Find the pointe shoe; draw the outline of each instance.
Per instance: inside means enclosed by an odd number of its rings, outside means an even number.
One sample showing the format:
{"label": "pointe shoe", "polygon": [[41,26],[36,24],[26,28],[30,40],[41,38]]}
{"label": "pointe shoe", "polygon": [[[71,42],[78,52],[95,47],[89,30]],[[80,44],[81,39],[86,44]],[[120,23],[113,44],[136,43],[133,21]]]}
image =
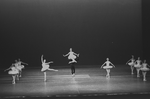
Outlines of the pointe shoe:
{"label": "pointe shoe", "polygon": [[15,84],[15,82],[12,82],[12,84]]}

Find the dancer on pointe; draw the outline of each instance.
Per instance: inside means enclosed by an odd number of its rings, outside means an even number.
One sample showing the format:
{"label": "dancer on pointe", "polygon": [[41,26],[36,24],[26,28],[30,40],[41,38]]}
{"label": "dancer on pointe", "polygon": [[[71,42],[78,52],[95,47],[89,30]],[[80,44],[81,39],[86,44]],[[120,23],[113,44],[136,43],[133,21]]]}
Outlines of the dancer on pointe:
{"label": "dancer on pointe", "polygon": [[150,69],[147,67],[150,67],[146,62],[146,60],[143,61],[145,62],[143,62],[141,67],[140,70],[142,71],[143,77],[143,81],[146,81],[146,74]]}
{"label": "dancer on pointe", "polygon": [[140,57],[138,57],[138,58],[135,62],[134,67],[136,68],[137,72],[137,77],[140,77],[140,73],[141,63]]}
{"label": "dancer on pointe", "polygon": [[46,63],[46,59],[43,59],[43,55],[41,56],[42,68],[41,70],[44,74],[44,81],[46,81],[46,71],[48,70],[57,71],[59,71],[54,69],[48,68],[51,66],[48,64],[53,63],[53,61],[47,62]]}
{"label": "dancer on pointe", "polygon": [[[106,69],[106,72],[107,72],[106,78],[110,78],[110,70],[111,68],[116,67],[109,61],[109,58],[106,58],[106,62],[102,65],[101,68]],[[105,64],[106,64],[106,65]],[[105,66],[104,66],[105,65]]]}
{"label": "dancer on pointe", "polygon": [[134,72],[134,66],[135,60],[133,54],[132,57],[129,61],[128,60],[126,64],[128,64],[130,66],[131,70],[131,74],[134,74],[133,70]]}
{"label": "dancer on pointe", "polygon": [[9,70],[8,73],[8,74],[12,75],[12,84],[15,84],[16,82],[16,78],[19,72],[19,71],[15,66],[13,63],[8,69],[7,69],[3,71]]}
{"label": "dancer on pointe", "polygon": [[70,47],[70,52],[67,54],[62,56],[64,56],[64,57],[68,56],[68,60],[72,60],[68,62],[70,63],[67,63],[71,65],[71,70],[72,76],[75,76],[75,63],[77,63],[76,58],[79,57],[79,54],[77,54],[71,50],[73,49],[71,48]]}

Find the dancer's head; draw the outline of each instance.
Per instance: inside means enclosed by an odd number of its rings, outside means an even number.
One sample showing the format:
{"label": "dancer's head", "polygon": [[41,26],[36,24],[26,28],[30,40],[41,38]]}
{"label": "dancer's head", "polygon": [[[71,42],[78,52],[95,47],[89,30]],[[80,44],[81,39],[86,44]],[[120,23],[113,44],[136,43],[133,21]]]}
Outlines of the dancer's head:
{"label": "dancer's head", "polygon": [[72,52],[72,48],[70,48],[70,52]]}
{"label": "dancer's head", "polygon": [[146,63],[146,60],[144,60],[144,63]]}
{"label": "dancer's head", "polygon": [[46,60],[46,59],[44,59],[43,61],[45,64]]}
{"label": "dancer's head", "polygon": [[15,62],[18,62],[16,59]]}
{"label": "dancer's head", "polygon": [[138,60],[140,60],[140,57],[138,57]]}
{"label": "dancer's head", "polygon": [[109,61],[109,58],[106,58],[107,61]]}
{"label": "dancer's head", "polygon": [[134,58],[134,55],[132,55],[132,58]]}

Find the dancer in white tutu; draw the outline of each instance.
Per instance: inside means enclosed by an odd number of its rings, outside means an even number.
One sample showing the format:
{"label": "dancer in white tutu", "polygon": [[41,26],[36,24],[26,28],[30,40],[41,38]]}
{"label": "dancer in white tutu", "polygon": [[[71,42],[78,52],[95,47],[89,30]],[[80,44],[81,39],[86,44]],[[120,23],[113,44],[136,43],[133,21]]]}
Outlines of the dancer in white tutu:
{"label": "dancer in white tutu", "polygon": [[72,76],[75,76],[75,63],[77,63],[76,59],[79,57],[79,54],[77,54],[71,50],[73,49],[71,48],[70,47],[70,52],[67,54],[62,56],[64,56],[64,57],[68,56],[68,60],[72,60],[68,62],[70,63],[67,63],[71,65],[71,70]]}
{"label": "dancer in white tutu", "polygon": [[21,64],[29,65],[27,63],[23,62],[19,59],[18,60],[16,63],[16,67],[19,71],[19,77],[23,76],[22,75],[22,69],[26,68],[25,67],[25,66]]}
{"label": "dancer in white tutu", "polygon": [[107,74],[106,77],[109,78],[110,78],[110,69],[114,67],[115,67],[109,60],[109,58],[106,58],[107,61],[101,66],[101,68],[106,69]]}
{"label": "dancer in white tutu", "polygon": [[41,56],[42,68],[41,70],[44,74],[44,81],[46,81],[46,71],[48,70],[57,71],[59,71],[54,69],[48,68],[51,66],[48,64],[53,63],[53,61],[47,62],[46,63],[46,59],[43,59],[43,55]]}
{"label": "dancer in white tutu", "polygon": [[131,74],[134,74],[134,66],[135,60],[133,54],[132,57],[129,61],[128,60],[126,64],[128,64],[130,66],[131,70]]}
{"label": "dancer in white tutu", "polygon": [[143,62],[141,67],[140,70],[142,71],[143,77],[143,81],[146,81],[146,74],[150,69],[147,67],[150,67],[146,62],[146,60],[143,61],[145,62]]}
{"label": "dancer in white tutu", "polygon": [[137,77],[140,77],[140,69],[142,65],[141,66],[141,61],[139,56],[138,58],[135,62],[134,67],[136,68],[137,72]]}
{"label": "dancer in white tutu", "polygon": [[64,57],[68,56],[68,59],[71,60],[75,59],[80,56],[78,55],[80,54],[76,54],[76,53],[72,51],[72,48],[70,48],[70,52],[67,54],[62,56],[64,56]]}
{"label": "dancer in white tutu", "polygon": [[16,78],[19,72],[19,70],[15,67],[16,66],[12,64],[8,69],[7,69],[3,71],[9,70],[8,73],[8,74],[12,75],[12,84],[15,84],[16,82]]}

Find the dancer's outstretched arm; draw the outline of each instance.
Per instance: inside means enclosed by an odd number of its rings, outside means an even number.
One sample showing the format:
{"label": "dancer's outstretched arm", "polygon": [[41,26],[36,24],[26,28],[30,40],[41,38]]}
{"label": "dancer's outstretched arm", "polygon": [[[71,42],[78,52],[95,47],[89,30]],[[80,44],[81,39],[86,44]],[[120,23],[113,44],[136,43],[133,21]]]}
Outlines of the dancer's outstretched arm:
{"label": "dancer's outstretched arm", "polygon": [[6,71],[10,69],[12,69],[10,68],[14,65],[13,64],[8,68],[3,71]]}
{"label": "dancer's outstretched arm", "polygon": [[115,65],[114,65],[110,62],[111,65],[115,67]]}
{"label": "dancer's outstretched arm", "polygon": [[73,53],[74,55],[78,56],[80,55],[74,52]]}
{"label": "dancer's outstretched arm", "polygon": [[27,63],[20,61],[22,63],[26,65],[29,65]]}
{"label": "dancer's outstretched arm", "polygon": [[70,53],[65,54],[67,55],[62,55],[65,57],[69,55]]}
{"label": "dancer's outstretched arm", "polygon": [[101,68],[107,63],[105,62],[106,63],[102,64]]}
{"label": "dancer's outstretched arm", "polygon": [[53,63],[53,61],[49,61],[51,62],[47,62],[47,64]]}
{"label": "dancer's outstretched arm", "polygon": [[150,67],[150,65],[147,64],[148,67]]}
{"label": "dancer's outstretched arm", "polygon": [[41,61],[43,64],[43,54],[41,57]]}
{"label": "dancer's outstretched arm", "polygon": [[131,60],[131,59],[127,61],[126,64],[128,64]]}

